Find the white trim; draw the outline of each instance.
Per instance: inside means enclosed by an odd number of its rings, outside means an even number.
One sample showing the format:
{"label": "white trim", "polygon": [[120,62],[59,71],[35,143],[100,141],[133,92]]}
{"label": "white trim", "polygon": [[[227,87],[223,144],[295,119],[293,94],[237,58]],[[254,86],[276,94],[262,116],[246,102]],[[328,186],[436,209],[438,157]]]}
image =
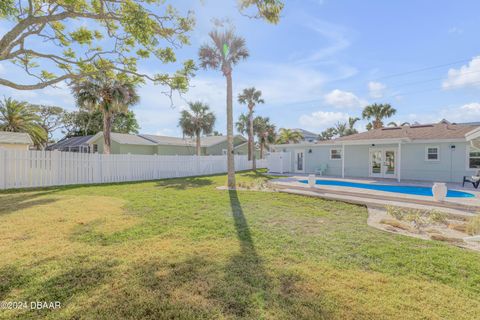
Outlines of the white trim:
{"label": "white trim", "polygon": [[401,154],[402,156],[401,149],[402,144],[400,142],[398,145],[397,158],[399,159],[395,161],[397,161],[396,167],[397,165],[397,181],[400,182],[401,180]]}
{"label": "white trim", "polygon": [[[398,160],[398,155],[399,153],[397,147],[379,147],[375,146],[369,148],[369,156],[368,163],[369,167],[368,171],[369,177],[386,178],[399,179],[399,166],[401,165]],[[380,173],[376,174],[372,174],[372,153],[376,151],[381,151],[381,162]],[[386,160],[386,152],[393,151],[394,153],[394,165],[395,165],[393,174],[386,174],[386,172],[384,164]]]}
{"label": "white trim", "polygon": [[398,138],[394,139],[378,139],[358,140],[346,140],[338,141],[336,142],[340,144],[351,145],[355,145],[372,144],[376,144],[374,145],[381,144],[396,144],[400,142],[411,142],[412,140],[408,138]]}
{"label": "white trim", "polygon": [[[343,145],[342,148],[330,148],[329,151],[329,159],[333,161],[336,161],[341,160],[345,157],[344,156],[342,151],[344,147]],[[340,158],[332,158],[332,151],[335,150],[340,151]]]}
{"label": "white trim", "polygon": [[[466,157],[465,166],[467,171],[478,170],[480,170],[480,168],[470,168],[470,150],[476,148],[474,148],[469,145],[467,145],[466,150]],[[476,149],[479,150],[480,153],[480,149]]]}
{"label": "white trim", "polygon": [[[440,146],[436,145],[426,145],[425,148],[424,160],[428,162],[436,162],[440,161]],[[428,156],[428,149],[430,149],[431,148],[436,148],[437,150],[437,159],[429,159]]]}
{"label": "white trim", "polygon": [[465,137],[467,141],[480,137],[480,126],[470,131],[465,134]]}
{"label": "white trim", "polygon": [[345,176],[345,145],[342,145],[341,155],[342,165],[342,178],[346,177]]}

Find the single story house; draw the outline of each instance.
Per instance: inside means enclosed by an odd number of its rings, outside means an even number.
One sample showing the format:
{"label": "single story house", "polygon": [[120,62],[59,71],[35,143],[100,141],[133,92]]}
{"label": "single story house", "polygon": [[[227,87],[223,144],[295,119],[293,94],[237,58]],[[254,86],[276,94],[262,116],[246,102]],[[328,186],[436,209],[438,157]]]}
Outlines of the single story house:
{"label": "single story house", "polygon": [[338,177],[383,178],[417,180],[455,182],[461,182],[464,175],[470,176],[480,169],[480,123],[474,123],[456,124],[443,120],[439,123],[419,125],[388,127],[372,130],[339,138],[331,141],[320,141],[316,143],[305,143],[277,145],[273,146],[274,151],[291,152],[291,164],[290,173],[315,173],[317,168],[326,168],[325,175]]}
{"label": "single story house", "polygon": [[[111,154],[138,154],[151,155],[155,154],[160,155],[196,155],[196,144],[194,139],[190,139],[165,136],[141,134],[136,135],[132,134],[111,133]],[[223,155],[227,153],[227,136],[207,136],[201,138],[201,149],[202,155]],[[90,147],[91,152],[103,153],[104,143],[103,132],[100,132],[89,138],[86,142]],[[247,139],[240,135],[234,137],[234,154],[244,155],[248,153]]]}
{"label": "single story house", "polygon": [[88,135],[86,136],[81,136],[66,138],[63,139],[54,144],[47,146],[46,150],[52,151],[55,150],[67,152],[91,153],[90,146],[87,142],[94,135]]}
{"label": "single story house", "polygon": [[12,132],[0,131],[0,148],[20,150],[29,150],[30,146],[32,146],[33,142],[30,136],[26,133]]}

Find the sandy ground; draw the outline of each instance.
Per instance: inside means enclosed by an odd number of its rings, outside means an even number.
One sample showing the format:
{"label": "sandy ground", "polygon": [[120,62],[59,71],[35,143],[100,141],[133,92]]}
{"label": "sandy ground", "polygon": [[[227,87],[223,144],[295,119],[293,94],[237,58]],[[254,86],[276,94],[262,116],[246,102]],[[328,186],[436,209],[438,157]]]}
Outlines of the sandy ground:
{"label": "sandy ground", "polygon": [[[439,224],[435,224],[421,229],[423,230],[417,230],[412,227],[409,231],[386,224],[380,223],[383,220],[393,220],[394,218],[387,214],[386,210],[381,208],[368,206],[368,214],[369,214],[367,222],[369,226],[388,232],[428,240],[432,240],[431,236],[437,234],[453,240],[454,241],[444,241],[453,245],[478,251],[480,251],[480,241],[476,241],[464,240],[469,235],[449,228],[445,225]],[[408,225],[405,221],[401,223]]]}

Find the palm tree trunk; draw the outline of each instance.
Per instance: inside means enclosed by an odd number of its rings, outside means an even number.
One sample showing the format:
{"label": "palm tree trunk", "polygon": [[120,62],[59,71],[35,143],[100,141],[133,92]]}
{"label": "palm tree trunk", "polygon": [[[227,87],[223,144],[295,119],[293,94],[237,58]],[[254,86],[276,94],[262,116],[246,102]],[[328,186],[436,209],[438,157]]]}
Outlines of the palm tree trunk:
{"label": "palm tree trunk", "polygon": [[110,136],[111,128],[111,116],[110,112],[106,111],[104,111],[104,121],[103,125],[104,145],[104,154],[110,154],[111,152],[111,140]]}
{"label": "palm tree trunk", "polygon": [[262,142],[260,142],[260,159],[263,159],[264,147],[264,143]]}
{"label": "palm tree trunk", "polygon": [[201,142],[200,133],[196,133],[196,152],[197,156],[201,156]]}
{"label": "palm tree trunk", "polygon": [[228,189],[236,189],[235,173],[235,169],[233,147],[233,106],[232,79],[231,70],[226,73],[227,87],[227,148],[227,163]]}
{"label": "palm tree trunk", "polygon": [[249,113],[249,129],[248,142],[249,160],[252,160],[252,170],[256,170],[256,161],[254,151],[254,136],[253,117],[253,107],[251,107]]}

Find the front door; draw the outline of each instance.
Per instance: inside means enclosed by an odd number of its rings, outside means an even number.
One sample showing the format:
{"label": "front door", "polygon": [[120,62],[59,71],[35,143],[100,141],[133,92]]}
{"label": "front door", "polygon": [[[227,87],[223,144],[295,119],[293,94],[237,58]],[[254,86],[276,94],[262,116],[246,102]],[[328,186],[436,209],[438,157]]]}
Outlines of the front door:
{"label": "front door", "polygon": [[294,167],[294,171],[298,173],[302,173],[305,172],[305,165],[304,150],[295,150],[294,156],[295,155]]}
{"label": "front door", "polygon": [[369,171],[371,177],[392,178],[396,177],[397,170],[396,159],[396,149],[382,149],[376,148],[370,150],[370,173]]}

